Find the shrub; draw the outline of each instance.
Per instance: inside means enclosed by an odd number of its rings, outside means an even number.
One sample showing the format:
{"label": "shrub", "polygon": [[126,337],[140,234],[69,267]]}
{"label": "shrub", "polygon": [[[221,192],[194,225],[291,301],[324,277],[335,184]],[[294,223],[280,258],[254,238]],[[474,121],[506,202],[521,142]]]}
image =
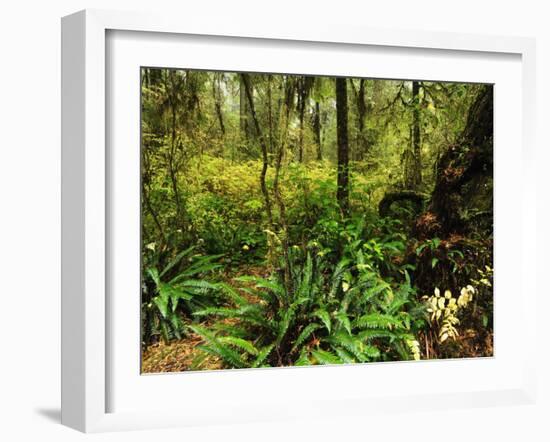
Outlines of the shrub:
{"label": "shrub", "polygon": [[414,303],[409,278],[394,288],[382,279],[359,251],[356,263],[345,257],[333,266],[310,249],[303,259],[294,261],[290,292],[276,272],[271,278],[247,277],[235,278],[241,285],[238,290],[224,283],[218,286],[228,302],[225,307],[210,307],[193,313],[197,316],[209,319],[209,327],[194,325],[189,327],[205,340],[200,350],[220,357],[226,367],[233,368],[363,362],[419,358],[418,344],[412,328],[415,318],[408,310]]}
{"label": "shrub", "polygon": [[221,255],[205,256],[192,256],[193,246],[181,252],[165,267],[160,271],[155,267],[148,267],[143,275],[142,298],[143,341],[148,342],[152,336],[160,334],[166,342],[173,337],[180,338],[185,328],[181,315],[188,316],[194,311],[212,304],[214,296],[217,292],[215,285],[202,278],[211,271],[220,267],[216,261]]}

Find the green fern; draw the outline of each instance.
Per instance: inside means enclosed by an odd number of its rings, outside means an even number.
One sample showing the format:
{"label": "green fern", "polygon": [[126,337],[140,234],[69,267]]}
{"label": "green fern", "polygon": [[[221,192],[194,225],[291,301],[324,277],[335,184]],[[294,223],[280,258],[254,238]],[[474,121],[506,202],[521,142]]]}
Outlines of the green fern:
{"label": "green fern", "polygon": [[376,329],[387,329],[391,330],[393,328],[402,326],[402,323],[395,317],[391,315],[387,314],[374,313],[370,313],[362,316],[356,319],[354,323],[354,326],[361,329],[367,328]]}
{"label": "green fern", "polygon": [[320,349],[311,351],[312,355],[316,360],[320,364],[328,365],[341,364],[343,363],[341,358],[328,351]]}
{"label": "green fern", "polygon": [[322,327],[320,325],[316,323],[311,323],[304,327],[303,329],[298,336],[293,346],[291,351],[294,352],[312,335],[314,331]]}
{"label": "green fern", "polygon": [[193,246],[179,253],[160,271],[155,267],[147,268],[144,273],[144,280],[142,298],[142,307],[146,321],[146,326],[143,332],[144,341],[148,341],[151,335],[158,331],[166,342],[174,337],[180,339],[185,328],[182,314],[190,316],[193,311],[214,303],[214,294],[219,290],[218,286],[204,279],[197,278],[221,266],[215,261],[221,256],[217,255],[200,257],[192,257]]}
{"label": "green fern", "polygon": [[238,277],[233,281],[244,285],[237,288],[224,283],[216,285],[227,306],[206,308],[194,312],[195,317],[207,319],[212,332],[208,336],[203,329],[197,328],[197,332],[206,342],[201,348],[212,354],[216,354],[229,368],[290,365],[330,364],[365,362],[395,358],[406,346],[406,339],[410,339],[410,316],[403,309],[409,302],[410,290],[397,287],[394,295],[392,286],[371,269],[367,268],[367,258],[358,253],[359,263],[346,258],[339,261],[332,272],[328,271],[329,267],[320,257],[307,254],[302,261],[295,261],[293,266],[291,290],[287,291],[280,277],[264,278],[252,276]]}

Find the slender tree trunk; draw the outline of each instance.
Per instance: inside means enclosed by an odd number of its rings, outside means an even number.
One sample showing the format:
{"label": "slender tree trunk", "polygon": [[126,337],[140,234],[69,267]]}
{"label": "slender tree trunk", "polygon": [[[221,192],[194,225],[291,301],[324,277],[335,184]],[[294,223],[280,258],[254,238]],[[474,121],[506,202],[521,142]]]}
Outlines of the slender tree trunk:
{"label": "slender tree trunk", "polygon": [[212,83],[213,95],[215,107],[216,115],[217,115],[222,135],[223,137],[225,134],[225,127],[222,108],[223,106],[223,97],[221,89],[221,83],[220,74],[215,73],[212,79]]}
{"label": "slender tree trunk", "polygon": [[266,177],[268,166],[268,149],[257,118],[249,79],[246,74],[241,74],[241,83],[246,96],[255,128],[259,138],[262,151],[262,157],[263,161],[260,179],[261,190],[264,197],[264,199],[270,227],[273,223],[271,203],[266,184]]}
{"label": "slender tree trunk", "polygon": [[412,85],[413,105],[413,132],[412,137],[413,141],[414,165],[414,186],[417,187],[421,185],[422,181],[422,161],[421,157],[420,120],[420,98],[419,93],[420,87],[420,83],[414,80]]}
{"label": "slender tree trunk", "polygon": [[348,133],[348,115],[346,78],[336,78],[336,102],[337,124],[337,200],[343,215],[346,219],[349,215],[349,156]]}
{"label": "slender tree trunk", "polygon": [[309,76],[304,76],[299,78],[297,85],[298,91],[298,98],[297,103],[299,122],[299,134],[298,155],[299,163],[303,162],[304,156],[304,126],[305,112],[307,103],[310,93],[312,87],[314,83],[314,78]]}
{"label": "slender tree trunk", "polygon": [[186,232],[186,222],[185,209],[180,196],[178,184],[179,170],[178,172],[177,149],[178,151],[177,127],[178,107],[180,103],[178,102],[177,91],[182,87],[182,80],[177,78],[175,71],[170,71],[162,80],[167,91],[170,111],[170,125],[169,129],[170,135],[170,147],[167,160],[170,179],[176,211],[176,216],[175,223],[182,233]]}
{"label": "slender tree trunk", "polygon": [[170,178],[176,209],[177,224],[183,229],[184,224],[182,214],[181,201],[178,186],[178,173],[176,165],[176,159],[175,159],[177,147],[177,130],[176,126],[177,112],[177,100],[175,91],[176,87],[174,77],[174,72],[170,72],[170,86],[171,90],[170,95],[171,124],[170,139],[170,149],[168,161]]}
{"label": "slender tree trunk", "polygon": [[151,186],[151,175],[150,164],[146,149],[142,149],[142,199],[146,207],[150,213],[156,226],[159,231],[160,236],[161,240],[161,248],[166,242],[166,237],[162,225],[159,220],[158,216],[152,205],[149,195]]}
{"label": "slender tree trunk", "polygon": [[360,79],[359,88],[357,94],[357,130],[356,157],[355,155],[356,160],[362,160],[367,150],[368,146],[366,146],[366,138],[364,132],[365,118],[366,114],[365,91],[366,79]]}
{"label": "slender tree trunk", "polygon": [[304,132],[304,110],[305,106],[302,105],[300,108],[299,117],[299,157],[298,159],[301,164],[303,161],[303,154]]}
{"label": "slender tree trunk", "polygon": [[[248,113],[249,115],[248,106],[248,102],[246,89],[245,82],[245,78],[248,80],[247,74],[240,74],[240,104],[239,108],[240,124],[240,128],[241,134],[244,140],[248,141],[249,130],[248,127]],[[248,86],[249,89],[251,88],[250,83]],[[250,90],[250,93],[252,97],[252,91]]]}
{"label": "slender tree trunk", "polygon": [[315,140],[317,147],[317,160],[321,162],[323,158],[322,153],[321,124],[320,107],[319,101],[315,101],[315,106],[313,116],[313,129]]}
{"label": "slender tree trunk", "polygon": [[268,87],[267,91],[268,103],[268,115],[269,137],[269,154],[273,154],[274,149],[273,136],[273,122],[272,99],[272,75],[268,75]]}

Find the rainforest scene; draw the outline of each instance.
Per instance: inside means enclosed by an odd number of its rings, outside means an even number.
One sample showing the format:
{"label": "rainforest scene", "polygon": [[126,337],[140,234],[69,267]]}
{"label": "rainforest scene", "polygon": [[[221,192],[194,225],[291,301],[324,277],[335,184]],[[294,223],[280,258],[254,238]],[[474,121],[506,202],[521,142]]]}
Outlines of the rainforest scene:
{"label": "rainforest scene", "polygon": [[271,73],[247,73],[143,67],[141,71],[141,371],[145,373],[486,357],[493,356],[493,85],[486,84],[334,77]]}

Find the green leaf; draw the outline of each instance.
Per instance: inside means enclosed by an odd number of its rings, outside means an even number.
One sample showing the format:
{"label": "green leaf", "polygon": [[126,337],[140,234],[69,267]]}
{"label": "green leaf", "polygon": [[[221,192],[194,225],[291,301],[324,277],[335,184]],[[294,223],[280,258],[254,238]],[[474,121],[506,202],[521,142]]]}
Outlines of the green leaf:
{"label": "green leaf", "polygon": [[431,267],[434,268],[438,262],[438,258],[432,258],[431,263]]}
{"label": "green leaf", "polygon": [[155,268],[150,268],[146,270],[146,271],[154,282],[156,286],[159,286],[160,284],[160,280],[158,270]]}
{"label": "green leaf", "polygon": [[200,326],[189,326],[190,329],[207,341],[207,344],[198,347],[212,354],[214,354],[220,357],[231,366],[238,368],[243,368],[245,365],[239,354],[235,350],[219,341],[215,335],[205,328]]}
{"label": "green leaf", "polygon": [[380,357],[380,353],[379,349],[373,346],[369,345],[365,345],[363,348],[363,353],[367,356],[372,359],[376,359]]}
{"label": "green leaf", "polygon": [[304,366],[311,365],[311,361],[309,360],[308,353],[305,349],[303,349],[299,357],[296,361],[294,365],[297,366]]}
{"label": "green leaf", "polygon": [[355,363],[356,361],[354,357],[346,350],[342,348],[337,346],[332,346],[333,349],[344,363]]}
{"label": "green leaf", "polygon": [[263,348],[259,353],[256,359],[252,365],[253,368],[259,367],[269,355],[275,346],[274,343]]}
{"label": "green leaf", "polygon": [[251,342],[241,338],[232,336],[225,336],[217,338],[219,342],[226,344],[230,344],[240,348],[251,354],[256,356],[259,352]]}
{"label": "green leaf", "polygon": [[382,338],[388,338],[393,339],[397,336],[391,331],[383,329],[369,329],[361,331],[356,336],[363,341],[367,341],[371,339]]}
{"label": "green leaf", "polygon": [[317,350],[313,350],[312,353],[313,357],[321,364],[341,364],[342,360],[337,356],[329,352],[319,349]]}
{"label": "green leaf", "polygon": [[239,294],[234,288],[229,285],[225,283],[219,283],[215,285],[229,300],[233,301],[236,305],[241,306],[248,304],[248,300]]}
{"label": "green leaf", "polygon": [[315,316],[319,318],[323,323],[327,329],[330,334],[331,328],[331,322],[330,315],[327,311],[322,309],[318,309],[312,314]]}
{"label": "green leaf", "polygon": [[164,295],[160,294],[152,299],[154,303],[157,307],[163,318],[166,318],[168,314],[168,306],[169,298],[166,296],[162,296]]}
{"label": "green leaf", "polygon": [[283,339],[285,335],[288,330],[291,323],[294,317],[294,309],[290,308],[284,312],[283,317],[280,323],[279,323],[277,340],[276,341],[278,345]]}
{"label": "green leaf", "polygon": [[346,313],[342,312],[338,312],[335,316],[348,333],[350,335],[352,334],[351,329],[351,323]]}
{"label": "green leaf", "polygon": [[321,327],[322,326],[316,323],[310,323],[302,329],[293,346],[291,351],[294,351],[302,345],[308,338],[313,332]]}
{"label": "green leaf", "polygon": [[163,270],[159,275],[161,278],[175,266],[180,262],[182,258],[190,253],[195,247],[193,246],[186,249],[184,250],[177,255]]}
{"label": "green leaf", "polygon": [[392,316],[383,314],[374,313],[361,316],[355,322],[355,326],[359,328],[386,329],[390,329],[393,327],[401,327],[401,322]]}

